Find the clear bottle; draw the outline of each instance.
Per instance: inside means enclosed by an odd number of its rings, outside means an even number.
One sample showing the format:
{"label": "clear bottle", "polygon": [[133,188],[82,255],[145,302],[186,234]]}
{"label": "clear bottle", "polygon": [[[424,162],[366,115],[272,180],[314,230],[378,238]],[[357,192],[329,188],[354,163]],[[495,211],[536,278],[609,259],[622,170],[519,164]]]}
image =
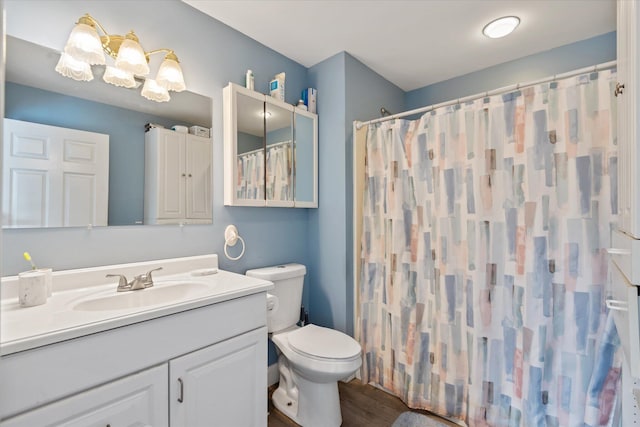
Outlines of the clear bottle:
{"label": "clear bottle", "polygon": [[247,69],[245,80],[245,87],[249,89],[250,90],[254,90],[254,76],[253,71],[249,69],[248,71]]}

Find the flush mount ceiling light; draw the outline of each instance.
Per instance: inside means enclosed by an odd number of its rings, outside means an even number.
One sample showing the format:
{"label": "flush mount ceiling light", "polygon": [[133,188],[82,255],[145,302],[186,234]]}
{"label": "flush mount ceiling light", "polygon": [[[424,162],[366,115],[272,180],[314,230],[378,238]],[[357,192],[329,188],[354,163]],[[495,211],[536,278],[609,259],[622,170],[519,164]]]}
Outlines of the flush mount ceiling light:
{"label": "flush mount ceiling light", "polygon": [[[108,65],[103,76],[104,81],[116,86],[130,88],[137,87],[134,77],[146,77],[150,71],[148,63],[151,55],[158,53],[165,53],[165,57],[159,69],[155,79],[146,78],[141,95],[146,98],[158,102],[168,102],[170,98],[168,91],[180,92],[186,89],[184,78],[178,59],[173,50],[164,48],[145,52],[140,44],[137,36],[132,30],[124,36],[109,34],[99,22],[88,13],[80,18],[73,29],[65,46],[55,70],[64,76],[80,81],[89,81],[93,79],[91,65],[106,65],[105,53],[114,60],[114,66]],[[97,29],[104,35],[99,35]]]}
{"label": "flush mount ceiling light", "polygon": [[500,38],[505,36],[509,34],[514,31],[519,24],[521,20],[516,16],[506,16],[497,19],[491,22],[484,27],[482,31],[484,35],[490,38]]}

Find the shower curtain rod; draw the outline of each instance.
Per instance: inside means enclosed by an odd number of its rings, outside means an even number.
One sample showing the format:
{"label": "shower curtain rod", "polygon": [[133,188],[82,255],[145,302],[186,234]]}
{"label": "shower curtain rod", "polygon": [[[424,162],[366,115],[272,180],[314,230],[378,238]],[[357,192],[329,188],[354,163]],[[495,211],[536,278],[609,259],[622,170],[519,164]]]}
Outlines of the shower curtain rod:
{"label": "shower curtain rod", "polygon": [[538,80],[523,83],[519,83],[502,87],[494,90],[476,94],[465,97],[452,100],[399,113],[363,122],[359,121],[355,121],[355,125],[358,130],[366,125],[373,124],[404,117],[415,114],[427,112],[443,107],[463,103],[482,98],[512,91],[540,84],[570,77],[590,72],[594,72],[612,68],[616,66],[616,60],[599,64],[548,77]]}

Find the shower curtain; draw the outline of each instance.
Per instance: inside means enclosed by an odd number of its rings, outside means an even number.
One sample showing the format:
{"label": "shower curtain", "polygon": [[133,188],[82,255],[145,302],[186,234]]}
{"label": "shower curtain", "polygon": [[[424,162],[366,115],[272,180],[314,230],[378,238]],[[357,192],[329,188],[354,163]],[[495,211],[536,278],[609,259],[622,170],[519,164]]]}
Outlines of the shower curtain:
{"label": "shower curtain", "polygon": [[604,305],[608,268],[606,251],[617,214],[617,170],[615,101],[612,95],[616,71],[602,71],[526,88],[432,111],[413,121],[399,120],[369,125],[367,133],[361,264],[359,326],[363,355],[362,378],[399,396],[410,406],[464,421],[471,426],[597,426],[612,423],[620,372],[617,333]]}
{"label": "shower curtain", "polygon": [[291,167],[292,163],[291,148],[291,140],[267,145],[266,151],[266,182],[265,178],[265,149],[258,149],[237,155],[237,167],[238,173],[236,183],[236,196],[240,199],[260,200],[265,198],[265,193],[267,200],[287,201],[292,199],[291,184]]}

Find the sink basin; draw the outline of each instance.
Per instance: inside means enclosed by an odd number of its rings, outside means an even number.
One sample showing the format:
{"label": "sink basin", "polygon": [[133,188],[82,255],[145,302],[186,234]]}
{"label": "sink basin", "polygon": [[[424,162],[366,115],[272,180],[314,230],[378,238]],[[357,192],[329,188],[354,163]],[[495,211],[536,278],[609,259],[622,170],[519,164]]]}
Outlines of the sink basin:
{"label": "sink basin", "polygon": [[152,287],[136,291],[116,292],[115,288],[111,291],[83,298],[72,305],[72,309],[78,311],[100,311],[128,309],[170,303],[175,303],[185,300],[196,298],[210,291],[211,287],[205,283],[195,282],[176,281],[174,282],[167,282],[157,283]]}

